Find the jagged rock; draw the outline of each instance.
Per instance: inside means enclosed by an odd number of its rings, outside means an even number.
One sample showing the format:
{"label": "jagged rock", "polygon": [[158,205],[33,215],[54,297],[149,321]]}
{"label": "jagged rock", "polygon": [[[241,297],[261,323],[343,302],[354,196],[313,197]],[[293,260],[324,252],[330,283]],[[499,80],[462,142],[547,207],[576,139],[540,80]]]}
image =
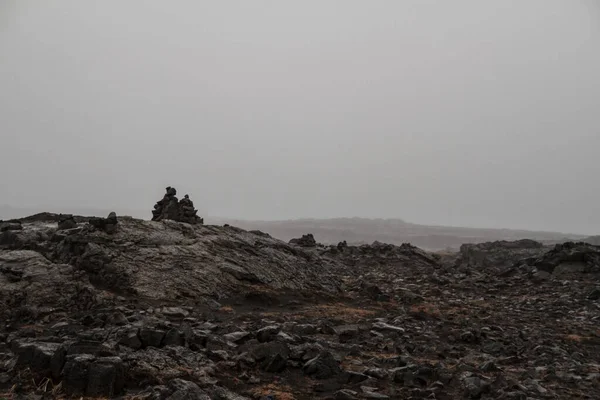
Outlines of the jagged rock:
{"label": "jagged rock", "polygon": [[358,396],[358,392],[347,389],[343,389],[336,392],[334,398],[337,400],[351,400],[358,399],[357,394]]}
{"label": "jagged rock", "polygon": [[130,332],[125,335],[119,342],[119,344],[126,346],[135,350],[142,348],[143,344],[138,334],[138,333],[137,329],[136,331]]}
{"label": "jagged rock", "polygon": [[390,296],[386,294],[376,285],[363,283],[361,287],[363,291],[367,296],[373,300],[385,302],[390,300]]}
{"label": "jagged rock", "polygon": [[164,330],[149,328],[144,328],[140,330],[140,339],[144,347],[152,346],[157,348],[161,346],[166,333]]}
{"label": "jagged rock", "polygon": [[180,379],[174,379],[168,383],[168,387],[169,393],[166,399],[171,400],[211,400],[210,396],[204,391],[196,384],[192,382],[187,381]]}
{"label": "jagged rock", "polygon": [[97,229],[105,232],[109,234],[114,234],[116,231],[118,223],[118,220],[115,212],[111,212],[107,218],[94,217],[90,218],[88,222],[90,226],[92,226]]}
{"label": "jagged rock", "polygon": [[125,369],[122,360],[118,357],[106,357],[95,360],[91,365],[88,372],[88,379],[86,389],[86,396],[100,397],[102,396],[111,398],[121,393],[125,384]]}
{"label": "jagged rock", "polygon": [[193,203],[187,194],[186,194],[182,200],[178,200],[176,196],[177,190],[172,187],[166,187],[166,193],[162,200],[158,201],[154,207],[152,221],[172,220],[192,224],[203,224],[203,219],[199,217]]}
{"label": "jagged rock", "polygon": [[13,231],[21,230],[23,229],[22,225],[20,221],[0,221],[0,232]]}
{"label": "jagged rock", "polygon": [[332,353],[327,351],[324,351],[314,358],[310,360],[304,365],[303,369],[305,374],[313,377],[317,379],[326,379],[337,375],[341,373],[341,369],[338,362],[334,357]]}
{"label": "jagged rock", "polygon": [[95,358],[91,355],[85,354],[83,355],[77,355],[68,357],[62,373],[63,377],[63,387],[68,395],[85,395],[86,393],[88,373],[91,364]]}
{"label": "jagged rock", "polygon": [[405,332],[405,329],[401,327],[395,326],[382,322],[377,322],[372,325],[372,329],[380,331],[388,331],[401,333]]}
{"label": "jagged rock", "polygon": [[290,240],[289,243],[303,247],[315,247],[317,244],[313,234],[306,234],[299,238],[295,238]]}
{"label": "jagged rock", "polygon": [[59,215],[58,224],[58,230],[65,230],[72,229],[76,227],[77,227],[77,223],[75,219],[72,214],[61,214]]}
{"label": "jagged rock", "polygon": [[544,244],[528,239],[513,241],[501,241],[472,244],[465,244],[460,247],[460,256],[455,264],[458,266],[466,266],[484,269],[489,268],[493,268],[497,270],[505,270],[521,263],[523,259],[540,256],[545,251]]}
{"label": "jagged rock", "polygon": [[355,384],[363,382],[369,379],[369,376],[362,373],[357,372],[353,371],[348,371],[347,374],[348,375],[347,382],[350,384]]}
{"label": "jagged rock", "polygon": [[70,395],[84,395],[94,397],[112,397],[121,393],[125,384],[125,369],[122,360],[118,357],[102,357],[96,359],[94,356],[87,354],[82,355],[68,356],[63,371],[63,379],[65,391]]}
{"label": "jagged rock", "polygon": [[592,300],[596,300],[600,299],[600,288],[595,288],[587,295],[587,299]]}
{"label": "jagged rock", "polygon": [[390,399],[390,397],[384,394],[368,390],[363,390],[362,396],[367,399]]}
{"label": "jagged rock", "polygon": [[180,307],[164,307],[161,309],[161,313],[168,317],[175,318],[183,319],[189,315],[189,312],[185,310]]}
{"label": "jagged rock", "polygon": [[280,331],[281,330],[280,326],[276,325],[270,325],[265,327],[264,327],[257,331],[256,334],[257,340],[262,343],[267,342],[274,340],[276,336]]}
{"label": "jagged rock", "polygon": [[121,312],[117,311],[117,312],[112,313],[110,317],[108,318],[107,323],[119,326],[123,326],[128,324],[129,322],[126,316]]}
{"label": "jagged rock", "polygon": [[566,242],[568,243],[558,244],[540,257],[534,260],[528,260],[527,264],[534,266],[539,270],[550,273],[573,272],[592,272],[596,273],[600,272],[600,246],[596,246],[581,242]]}
{"label": "jagged rock", "polygon": [[268,372],[274,372],[272,373],[280,372],[285,368],[290,352],[288,345],[282,342],[274,341],[273,342],[263,343],[256,346],[252,349],[251,354],[255,360],[259,363],[262,369]]}
{"label": "jagged rock", "polygon": [[249,332],[241,331],[237,331],[239,332],[234,332],[224,335],[224,339],[229,342],[236,343],[240,343],[244,341],[249,339],[250,334]]}
{"label": "jagged rock", "polygon": [[338,335],[340,342],[344,343],[359,336],[361,330],[361,326],[354,324],[349,325],[345,325],[337,326],[333,328],[334,333]]}
{"label": "jagged rock", "polygon": [[182,332],[177,329],[173,328],[166,332],[166,333],[163,339],[162,344],[165,346],[183,346],[185,343],[184,337]]}
{"label": "jagged rock", "polygon": [[463,383],[465,391],[465,395],[468,398],[479,398],[484,393],[489,391],[489,383],[488,383],[477,376],[472,376],[464,379]]}
{"label": "jagged rock", "polygon": [[37,342],[17,341],[12,344],[12,350],[17,356],[17,366],[26,366],[37,372],[44,373],[51,371],[51,365],[53,357],[60,347],[60,343]]}

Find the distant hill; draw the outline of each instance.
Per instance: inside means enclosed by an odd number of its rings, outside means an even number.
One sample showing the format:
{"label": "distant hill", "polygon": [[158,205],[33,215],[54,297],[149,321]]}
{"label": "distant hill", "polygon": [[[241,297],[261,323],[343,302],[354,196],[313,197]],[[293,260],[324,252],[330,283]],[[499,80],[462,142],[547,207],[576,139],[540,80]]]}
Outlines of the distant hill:
{"label": "distant hill", "polygon": [[207,223],[216,224],[228,224],[251,230],[260,230],[286,241],[311,232],[319,243],[334,244],[344,240],[352,244],[371,243],[375,241],[396,244],[409,243],[430,250],[457,249],[464,243],[475,243],[499,240],[533,239],[548,244],[557,243],[575,239],[580,241],[584,236],[580,235],[551,232],[502,229],[489,229],[422,225],[411,223],[398,219],[335,218],[331,219],[306,219],[275,221],[252,221],[222,218],[207,218]]}
{"label": "distant hill", "polygon": [[598,236],[591,236],[581,239],[582,241],[593,245],[600,246],[600,235],[596,235]]}

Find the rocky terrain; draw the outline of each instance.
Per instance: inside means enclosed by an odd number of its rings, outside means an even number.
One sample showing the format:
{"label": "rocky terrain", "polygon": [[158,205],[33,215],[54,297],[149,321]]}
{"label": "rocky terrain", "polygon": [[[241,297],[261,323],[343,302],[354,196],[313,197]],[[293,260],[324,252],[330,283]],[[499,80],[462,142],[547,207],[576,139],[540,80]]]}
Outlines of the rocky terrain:
{"label": "rocky terrain", "polygon": [[600,247],[574,241],[550,247],[533,241],[494,242],[463,246],[458,253],[433,254],[408,244],[321,245],[309,234],[287,243],[259,231],[247,231],[231,226],[203,225],[191,208],[177,213],[196,222],[191,224],[161,217],[173,202],[171,197],[154,209],[156,222],[115,216],[95,218],[45,213],[0,223],[0,361],[0,399],[90,398],[157,399],[484,399],[600,399]]}

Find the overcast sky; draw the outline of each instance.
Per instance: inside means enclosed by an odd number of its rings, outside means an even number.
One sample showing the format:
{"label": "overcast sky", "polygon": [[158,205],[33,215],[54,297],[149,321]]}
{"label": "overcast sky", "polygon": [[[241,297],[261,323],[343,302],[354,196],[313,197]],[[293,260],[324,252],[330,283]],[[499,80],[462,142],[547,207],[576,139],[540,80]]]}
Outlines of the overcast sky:
{"label": "overcast sky", "polygon": [[149,210],[161,198],[167,184],[189,194],[204,215],[262,219],[353,216],[402,218],[415,223],[556,230],[589,234],[600,232],[600,2],[590,0],[316,1],[164,1],[0,0],[0,202],[15,206]]}

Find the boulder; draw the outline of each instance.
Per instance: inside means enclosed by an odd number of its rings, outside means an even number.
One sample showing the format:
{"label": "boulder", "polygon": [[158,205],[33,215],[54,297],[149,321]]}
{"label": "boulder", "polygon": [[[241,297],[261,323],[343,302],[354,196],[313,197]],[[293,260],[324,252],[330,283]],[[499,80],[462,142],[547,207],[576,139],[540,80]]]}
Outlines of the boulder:
{"label": "boulder", "polygon": [[71,229],[77,227],[77,223],[72,214],[60,214],[58,218],[58,230],[66,230]]}
{"label": "boulder", "polygon": [[332,353],[328,351],[323,351],[317,356],[310,360],[304,365],[303,370],[305,374],[318,379],[327,379],[337,375],[342,372],[338,362],[334,357]]}

